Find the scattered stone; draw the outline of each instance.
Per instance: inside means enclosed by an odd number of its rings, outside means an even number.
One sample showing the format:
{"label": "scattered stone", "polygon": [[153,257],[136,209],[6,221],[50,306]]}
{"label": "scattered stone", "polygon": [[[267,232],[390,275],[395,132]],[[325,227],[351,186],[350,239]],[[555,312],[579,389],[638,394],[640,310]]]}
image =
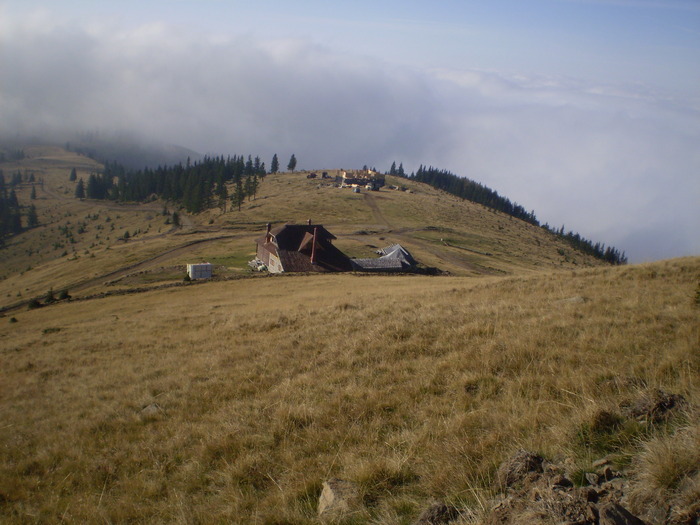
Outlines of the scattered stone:
{"label": "scattered stone", "polygon": [[460,517],[460,513],[456,507],[435,500],[429,507],[425,509],[414,523],[414,525],[445,525],[455,520]]}
{"label": "scattered stone", "polygon": [[614,503],[607,503],[599,507],[599,525],[647,525],[644,521],[630,513],[626,508]]}
{"label": "scattered stone", "polygon": [[354,482],[333,478],[323,482],[323,487],[322,492],[319,498],[318,511],[319,517],[324,518],[337,519],[357,511],[361,509],[362,502],[358,486]]}
{"label": "scattered stone", "polygon": [[593,486],[597,486],[600,480],[599,475],[595,473],[594,473],[589,472],[585,474],[585,477],[589,484]]}
{"label": "scattered stone", "polygon": [[676,394],[671,394],[659,389],[649,393],[634,401],[628,406],[624,408],[628,416],[641,421],[648,420],[646,421],[659,422],[669,417],[669,412],[686,404],[686,400],[682,395]]}
{"label": "scattered stone", "polygon": [[568,488],[573,487],[573,482],[564,476],[562,475],[557,475],[552,479],[551,483],[553,488]]}
{"label": "scattered stone", "polygon": [[496,479],[498,484],[504,487],[511,487],[521,483],[532,473],[543,473],[543,457],[524,450],[519,450],[515,455],[501,464],[496,474]]}
{"label": "scattered stone", "polygon": [[605,466],[601,473],[598,473],[607,481],[609,481],[616,477],[618,477],[612,470],[609,466]]}

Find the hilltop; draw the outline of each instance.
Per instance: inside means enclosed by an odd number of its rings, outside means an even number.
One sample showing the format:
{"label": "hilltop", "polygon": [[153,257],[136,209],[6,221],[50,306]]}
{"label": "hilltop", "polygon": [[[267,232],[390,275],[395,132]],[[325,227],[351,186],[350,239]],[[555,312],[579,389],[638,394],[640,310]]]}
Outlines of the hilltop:
{"label": "hilltop", "polygon": [[[387,186],[379,192],[354,193],[337,188],[323,179],[306,179],[307,172],[268,174],[260,185],[255,199],[244,202],[240,210],[215,208],[191,215],[163,201],[120,204],[115,202],[75,198],[75,188],[81,178],[86,182],[91,173],[100,173],[104,166],[91,159],[59,147],[27,147],[24,158],[0,163],[7,178],[19,171],[25,178],[15,189],[21,204],[35,204],[40,225],[8,240],[2,249],[4,262],[0,277],[0,307],[15,304],[54,290],[68,289],[75,293],[97,293],[105,282],[133,273],[147,271],[146,284],[172,282],[183,276],[172,268],[205,259],[220,266],[219,276],[247,274],[246,262],[255,255],[254,239],[264,231],[265,223],[301,223],[310,218],[324,225],[338,237],[337,245],[353,257],[372,257],[376,249],[397,242],[404,244],[422,264],[455,275],[502,275],[558,268],[578,268],[599,265],[600,261],[577,251],[545,230],[414,181],[387,176]],[[179,216],[180,227],[171,224],[175,210]],[[69,181],[71,170],[76,169],[77,181]],[[340,170],[326,170],[333,178]],[[29,199],[33,187],[37,199]],[[385,189],[394,185],[402,190]]]}

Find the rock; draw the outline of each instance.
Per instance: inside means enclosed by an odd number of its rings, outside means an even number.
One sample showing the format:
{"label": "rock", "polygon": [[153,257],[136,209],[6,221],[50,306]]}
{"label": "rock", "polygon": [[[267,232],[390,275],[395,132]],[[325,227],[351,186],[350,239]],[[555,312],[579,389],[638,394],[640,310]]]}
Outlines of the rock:
{"label": "rock", "polygon": [[419,517],[414,523],[414,525],[445,525],[459,518],[459,512],[456,507],[440,502],[436,501],[423,511]]}
{"label": "rock", "polygon": [[598,474],[589,472],[585,474],[585,477],[589,484],[593,486],[597,486],[600,480],[600,478]]}
{"label": "rock", "polygon": [[496,474],[496,479],[499,484],[504,487],[511,487],[522,482],[531,473],[543,473],[543,457],[524,450],[519,450],[515,455],[501,464]]}
{"label": "rock", "polygon": [[620,505],[613,503],[608,503],[599,507],[599,525],[646,525],[644,521],[630,513],[630,512]]}
{"label": "rock", "polygon": [[339,518],[351,513],[356,512],[361,509],[362,503],[359,488],[355,483],[349,481],[333,478],[323,482],[323,487],[322,492],[319,498],[318,511],[319,518]]}
{"label": "rock", "polygon": [[594,488],[588,487],[583,487],[577,490],[578,495],[583,501],[595,503],[598,502],[599,497],[598,492]]}
{"label": "rock", "polygon": [[600,474],[604,477],[606,481],[609,481],[617,477],[617,473],[613,472],[611,468],[607,465]]}
{"label": "rock", "polygon": [[558,475],[551,479],[553,480],[551,482],[552,487],[556,489],[559,488],[568,488],[573,487],[572,481],[562,475]]}

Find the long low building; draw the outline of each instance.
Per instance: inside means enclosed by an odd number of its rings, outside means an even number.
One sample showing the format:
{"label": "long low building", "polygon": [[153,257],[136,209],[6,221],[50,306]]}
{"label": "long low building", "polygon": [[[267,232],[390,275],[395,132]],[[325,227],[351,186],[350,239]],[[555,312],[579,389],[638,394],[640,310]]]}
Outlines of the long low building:
{"label": "long low building", "polygon": [[417,262],[407,250],[399,244],[395,244],[377,251],[380,257],[374,258],[351,259],[353,270],[367,272],[394,272],[411,271],[417,266]]}

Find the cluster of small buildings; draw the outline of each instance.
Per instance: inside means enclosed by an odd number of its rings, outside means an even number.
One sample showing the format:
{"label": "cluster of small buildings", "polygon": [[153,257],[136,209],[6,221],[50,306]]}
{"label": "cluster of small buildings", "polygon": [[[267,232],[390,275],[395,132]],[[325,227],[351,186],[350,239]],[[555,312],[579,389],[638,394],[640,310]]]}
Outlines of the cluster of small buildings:
{"label": "cluster of small buildings", "polygon": [[384,175],[369,169],[351,172],[341,171],[340,176],[340,187],[345,188],[350,187],[354,189],[364,188],[373,191],[378,191],[384,184]]}

